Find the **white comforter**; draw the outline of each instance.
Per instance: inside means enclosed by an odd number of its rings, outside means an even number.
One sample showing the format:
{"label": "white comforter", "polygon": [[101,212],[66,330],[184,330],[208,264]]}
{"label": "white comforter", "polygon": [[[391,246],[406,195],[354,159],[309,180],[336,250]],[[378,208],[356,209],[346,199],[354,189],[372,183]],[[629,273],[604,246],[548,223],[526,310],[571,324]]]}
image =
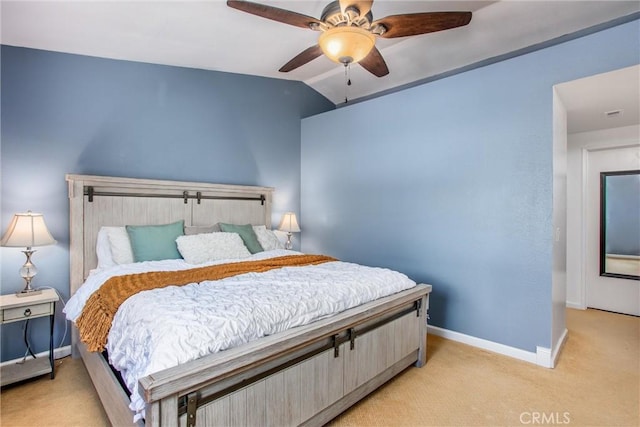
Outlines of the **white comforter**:
{"label": "white comforter", "polygon": [[[141,292],[125,300],[116,314],[108,337],[107,348],[111,364],[120,371],[131,393],[131,409],[136,412],[135,420],[144,417],[145,403],[138,392],[138,379],[155,372],[297,326],[306,324],[359,305],[416,286],[414,282],[403,274],[387,269],[367,267],[345,262],[331,262],[313,266],[283,268],[260,273],[250,273],[224,279]],[[158,270],[181,270],[195,267],[180,260],[169,260],[122,265],[93,273],[67,303],[65,310],[68,319],[76,321],[90,295],[112,276]],[[238,261],[254,260],[294,254],[290,251],[276,250],[260,253]],[[210,263],[215,264],[235,261],[229,260]]]}

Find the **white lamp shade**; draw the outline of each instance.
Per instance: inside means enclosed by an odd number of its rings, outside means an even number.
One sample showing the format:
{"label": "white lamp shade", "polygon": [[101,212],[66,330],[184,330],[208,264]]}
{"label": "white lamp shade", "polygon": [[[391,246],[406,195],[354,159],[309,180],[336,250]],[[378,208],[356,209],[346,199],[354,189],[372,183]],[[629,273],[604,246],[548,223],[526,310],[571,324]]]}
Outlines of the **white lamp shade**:
{"label": "white lamp shade", "polygon": [[42,214],[29,212],[25,213],[18,213],[14,215],[0,243],[1,246],[8,247],[30,247],[51,245],[57,242],[50,233],[47,228]]}
{"label": "white lamp shade", "polygon": [[299,232],[301,231],[299,227],[295,213],[291,212],[286,212],[283,216],[278,229],[281,231],[290,232],[288,233],[295,232]]}

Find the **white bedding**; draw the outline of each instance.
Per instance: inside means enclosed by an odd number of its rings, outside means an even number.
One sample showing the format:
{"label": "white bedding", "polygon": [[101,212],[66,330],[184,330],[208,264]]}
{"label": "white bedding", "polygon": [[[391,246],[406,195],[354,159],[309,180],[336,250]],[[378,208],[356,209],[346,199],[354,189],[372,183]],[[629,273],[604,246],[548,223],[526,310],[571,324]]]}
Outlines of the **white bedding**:
{"label": "white bedding", "polygon": [[[368,267],[338,261],[311,266],[282,268],[260,273],[250,273],[224,279],[141,292],[125,300],[116,314],[108,337],[107,348],[111,364],[120,371],[131,393],[131,409],[136,412],[135,420],[144,417],[144,402],[138,392],[138,379],[155,372],[297,326],[304,325],[362,304],[416,286],[415,282],[403,274],[387,269]],[[84,302],[111,276],[158,270],[178,270],[195,267],[180,260],[166,260],[122,265],[94,272],[68,302],[64,310],[68,319],[75,321],[81,313]],[[295,254],[291,251],[275,250],[259,253],[241,260],[212,262],[207,265],[260,259]]]}

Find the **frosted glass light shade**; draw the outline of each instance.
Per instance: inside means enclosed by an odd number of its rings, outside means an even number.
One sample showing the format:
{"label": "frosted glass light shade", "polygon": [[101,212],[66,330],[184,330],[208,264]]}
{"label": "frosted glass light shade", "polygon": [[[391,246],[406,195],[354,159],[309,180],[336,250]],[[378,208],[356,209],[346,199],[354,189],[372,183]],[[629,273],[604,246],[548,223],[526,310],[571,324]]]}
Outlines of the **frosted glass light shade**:
{"label": "frosted glass light shade", "polygon": [[295,213],[291,212],[286,212],[283,216],[278,229],[289,233],[295,232],[299,232],[301,231],[299,227]]}
{"label": "frosted glass light shade", "polygon": [[0,246],[9,247],[27,247],[27,248],[54,244],[57,242],[50,233],[47,228],[42,214],[29,212],[25,213],[18,213],[14,215],[5,233],[0,242]]}
{"label": "frosted glass light shade", "polygon": [[343,64],[356,63],[365,58],[371,51],[375,44],[375,36],[368,31],[358,27],[350,26],[336,27],[327,30],[320,35],[318,41],[321,49],[326,56],[334,62]]}

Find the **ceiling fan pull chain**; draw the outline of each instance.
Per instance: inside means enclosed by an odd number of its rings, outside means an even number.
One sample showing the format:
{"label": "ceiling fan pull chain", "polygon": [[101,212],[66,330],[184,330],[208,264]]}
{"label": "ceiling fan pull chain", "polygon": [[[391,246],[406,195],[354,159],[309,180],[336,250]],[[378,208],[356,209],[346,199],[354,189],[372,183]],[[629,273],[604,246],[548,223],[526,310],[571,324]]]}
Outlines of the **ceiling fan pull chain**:
{"label": "ceiling fan pull chain", "polygon": [[349,63],[344,63],[345,77],[345,84],[346,82],[345,89],[345,105],[348,101],[348,86],[352,85],[351,84],[350,78],[349,75]]}

